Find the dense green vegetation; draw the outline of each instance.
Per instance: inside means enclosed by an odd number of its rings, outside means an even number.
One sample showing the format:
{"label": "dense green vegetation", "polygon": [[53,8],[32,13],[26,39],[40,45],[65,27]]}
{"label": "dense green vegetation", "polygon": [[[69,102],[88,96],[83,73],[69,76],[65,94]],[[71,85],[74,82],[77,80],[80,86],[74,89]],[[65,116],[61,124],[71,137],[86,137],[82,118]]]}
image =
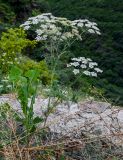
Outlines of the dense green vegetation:
{"label": "dense green vegetation", "polygon": [[98,87],[106,89],[105,90],[105,94],[107,98],[111,98],[114,101],[119,104],[123,104],[123,1],[121,0],[116,1],[114,0],[76,0],[48,0],[51,7],[51,12],[56,15],[66,17],[70,19],[73,19],[86,18],[94,21],[98,23],[102,33],[101,37],[95,37],[95,41],[94,38],[90,37],[89,40],[84,39],[82,44],[81,45],[81,46],[77,44],[73,46],[72,50],[76,56],[81,55],[88,56],[95,59],[101,65],[99,66],[104,68],[104,72],[100,79],[96,84]]}
{"label": "dense green vegetation", "polygon": [[[123,104],[123,45],[122,47],[123,39],[123,1],[121,0],[116,1],[114,0],[56,0],[34,0],[36,1],[30,0],[0,0],[0,30],[2,31],[6,29],[7,27],[14,26],[19,24],[30,16],[36,15],[40,13],[47,12],[52,12],[56,16],[66,17],[72,20],[74,19],[85,18],[97,22],[101,30],[102,36],[91,36],[83,39],[83,42],[78,42],[71,47],[71,51],[76,57],[81,55],[82,56],[90,57],[99,63],[100,67],[103,68],[104,72],[97,81],[90,82],[99,88],[104,91],[106,98],[110,98],[114,102],[121,105]],[[40,53],[39,48],[35,49],[37,55]]]}

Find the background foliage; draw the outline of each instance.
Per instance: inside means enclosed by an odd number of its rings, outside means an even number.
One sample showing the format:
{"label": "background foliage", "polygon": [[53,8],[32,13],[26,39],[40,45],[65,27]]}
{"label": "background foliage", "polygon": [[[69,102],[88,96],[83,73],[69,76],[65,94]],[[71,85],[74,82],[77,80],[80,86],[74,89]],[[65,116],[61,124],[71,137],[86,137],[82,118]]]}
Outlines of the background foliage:
{"label": "background foliage", "polygon": [[80,45],[76,44],[76,45],[72,47],[72,52],[74,52],[74,55],[78,56],[82,55],[90,57],[94,59],[99,63],[101,68],[103,68],[104,72],[98,82],[93,82],[97,84],[95,85],[101,88],[104,88],[106,97],[110,98],[114,101],[119,104],[123,104],[123,45],[122,47],[123,41],[123,1],[121,0],[116,1],[114,0],[80,0],[48,0],[51,7],[51,12],[56,15],[59,16],[63,16],[72,19],[86,18],[94,21],[98,23],[102,33],[101,37],[90,37],[89,40],[84,39],[82,44]]}

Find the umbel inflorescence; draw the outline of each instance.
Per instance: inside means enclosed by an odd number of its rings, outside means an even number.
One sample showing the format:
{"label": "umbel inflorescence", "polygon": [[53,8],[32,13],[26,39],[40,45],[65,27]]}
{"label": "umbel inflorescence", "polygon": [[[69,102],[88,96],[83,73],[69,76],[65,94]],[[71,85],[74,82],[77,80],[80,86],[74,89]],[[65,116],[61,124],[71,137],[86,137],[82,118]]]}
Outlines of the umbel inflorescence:
{"label": "umbel inflorescence", "polygon": [[33,17],[29,18],[25,23],[20,26],[24,28],[24,30],[29,30],[33,28],[35,29],[36,37],[34,38],[38,41],[44,41],[48,40],[59,41],[64,41],[72,39],[82,40],[82,33],[87,32],[91,34],[96,34],[100,35],[101,34],[99,28],[98,28],[96,23],[94,22],[90,22],[89,20],[85,19],[81,19],[72,21],[67,19],[67,18],[56,17],[54,16],[50,13],[46,13]]}
{"label": "umbel inflorescence", "polygon": [[72,62],[68,64],[67,63],[67,67],[71,67],[73,69],[73,73],[76,75],[80,73],[82,73],[88,76],[97,77],[98,73],[102,73],[104,71],[102,70],[99,68],[98,69],[98,65],[95,61],[94,63],[90,58],[81,57],[77,57],[79,58],[72,58],[71,60]]}
{"label": "umbel inflorescence", "polygon": [[[65,42],[69,43],[69,40],[82,40],[83,33],[85,33],[101,35],[100,30],[95,22],[90,22],[89,20],[85,19],[81,19],[72,21],[67,19],[68,18],[56,17],[54,16],[50,13],[45,13],[34,17],[29,18],[25,23],[20,26],[24,28],[24,30],[28,30],[32,29],[35,31],[36,35],[35,39],[37,40],[35,41],[44,41],[52,43],[53,43],[54,46],[57,42],[59,44]],[[66,66],[68,67],[72,67],[73,69],[73,73],[76,75],[80,73],[82,73],[88,76],[98,77],[96,76],[98,75],[96,74],[104,72],[102,70],[98,68],[98,64],[97,63],[92,61],[90,58],[80,57],[78,58],[72,58],[71,60],[72,62]],[[62,54],[62,52],[59,53]]]}

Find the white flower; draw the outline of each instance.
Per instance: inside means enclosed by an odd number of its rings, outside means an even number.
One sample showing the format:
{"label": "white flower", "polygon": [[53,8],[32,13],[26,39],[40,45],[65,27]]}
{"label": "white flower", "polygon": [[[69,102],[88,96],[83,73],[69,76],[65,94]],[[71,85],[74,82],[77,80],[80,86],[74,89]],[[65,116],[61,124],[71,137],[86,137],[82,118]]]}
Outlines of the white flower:
{"label": "white flower", "polygon": [[87,27],[90,28],[92,27],[92,24],[90,23],[88,23],[84,25]]}
{"label": "white flower", "polygon": [[72,58],[73,61],[78,61],[78,58]]}
{"label": "white flower", "polygon": [[27,26],[31,24],[31,22],[29,21],[27,21],[22,25],[21,26],[25,25],[23,26]]}
{"label": "white flower", "polygon": [[87,59],[83,60],[82,61],[83,64],[87,64],[89,62],[86,60]]}
{"label": "white flower", "polygon": [[88,76],[92,75],[90,74],[92,73],[88,71],[84,71],[83,73]]}
{"label": "white flower", "polygon": [[42,39],[45,40],[47,39],[47,35],[43,35]]}
{"label": "white flower", "polygon": [[89,68],[95,68],[93,67],[99,65],[95,62],[89,62]]}
{"label": "white flower", "polygon": [[60,36],[62,33],[58,31],[56,34],[58,36]]}
{"label": "white flower", "polygon": [[73,36],[74,35],[70,32],[66,32],[65,34],[64,32],[64,36],[67,38],[72,38]]}
{"label": "white flower", "polygon": [[61,40],[67,40],[67,37],[63,35],[61,36]]}
{"label": "white flower", "polygon": [[64,25],[65,26],[69,26],[68,22],[66,21],[61,21],[60,23]]}
{"label": "white flower", "polygon": [[41,15],[46,16],[51,16],[53,14],[49,13],[44,13]]}
{"label": "white flower", "polygon": [[42,40],[43,39],[39,36],[38,35],[35,39],[38,41]]}
{"label": "white flower", "polygon": [[95,32],[93,29],[89,29],[88,32],[92,34],[96,33]]}
{"label": "white flower", "polygon": [[93,63],[94,66],[98,66],[98,63],[94,62]]}
{"label": "white flower", "polygon": [[40,26],[40,27],[44,29],[45,29],[49,26],[43,24]]}
{"label": "white flower", "polygon": [[39,36],[40,35],[44,33],[43,32],[41,29],[37,29],[36,32]]}
{"label": "white flower", "polygon": [[75,75],[79,74],[80,73],[79,69],[74,69],[73,72]]}
{"label": "white flower", "polygon": [[94,68],[94,63],[92,62],[90,63],[89,64],[89,68]]}
{"label": "white flower", "polygon": [[39,22],[39,20],[37,19],[33,19],[32,22],[32,24],[38,24]]}
{"label": "white flower", "polygon": [[67,67],[70,67],[71,65],[72,64],[67,64]]}
{"label": "white flower", "polygon": [[57,41],[57,37],[55,36],[51,38],[53,39],[51,40]]}
{"label": "white flower", "polygon": [[30,27],[31,26],[24,26],[24,30],[28,30]]}
{"label": "white flower", "polygon": [[81,61],[85,61],[87,59],[85,57],[81,57],[79,58]]}
{"label": "white flower", "polygon": [[49,27],[50,29],[54,29],[56,26],[53,24],[52,23]]}
{"label": "white flower", "polygon": [[95,25],[96,27],[97,23],[93,22],[92,22],[93,27]]}
{"label": "white flower", "polygon": [[74,62],[69,64],[71,64],[71,65],[76,67],[80,65],[79,64],[78,62]]}
{"label": "white flower", "polygon": [[79,31],[76,29],[72,29],[72,33],[77,34],[79,34]]}
{"label": "white flower", "polygon": [[78,23],[77,26],[79,27],[83,27],[85,25],[82,23]]}
{"label": "white flower", "polygon": [[84,69],[88,67],[87,66],[83,64],[80,66],[80,67]]}
{"label": "white flower", "polygon": [[87,58],[88,61],[93,61],[89,58]]}
{"label": "white flower", "polygon": [[96,26],[92,26],[92,28],[98,31],[99,31],[99,28]]}
{"label": "white flower", "polygon": [[99,35],[100,35],[102,34],[98,31],[95,32]]}
{"label": "white flower", "polygon": [[98,68],[94,68],[95,71],[102,73],[104,71]]}
{"label": "white flower", "polygon": [[91,76],[96,77],[97,77],[97,73],[93,72],[91,72]]}

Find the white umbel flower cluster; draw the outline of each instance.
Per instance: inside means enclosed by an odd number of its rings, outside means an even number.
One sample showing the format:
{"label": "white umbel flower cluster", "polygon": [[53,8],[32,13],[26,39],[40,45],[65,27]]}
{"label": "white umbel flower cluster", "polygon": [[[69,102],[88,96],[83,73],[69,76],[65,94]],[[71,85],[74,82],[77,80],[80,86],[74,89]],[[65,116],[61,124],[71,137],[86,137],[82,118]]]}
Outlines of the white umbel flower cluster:
{"label": "white umbel flower cluster", "polygon": [[76,20],[72,21],[67,19],[67,18],[56,17],[54,16],[50,13],[46,13],[33,17],[29,18],[25,23],[19,26],[24,28],[24,30],[29,30],[33,28],[34,28],[36,33],[36,38],[34,38],[38,41],[44,41],[49,40],[58,41],[65,41],[75,38],[78,40],[82,40],[81,33],[85,31],[89,33],[94,33],[99,35],[101,34],[99,28],[98,28],[96,23],[92,22],[88,21],[90,20],[85,20],[79,19],[81,20]]}
{"label": "white umbel flower cluster", "polygon": [[72,67],[73,69],[73,73],[76,75],[80,73],[82,73],[88,76],[97,77],[98,73],[102,73],[104,71],[102,70],[99,68],[98,69],[98,65],[95,61],[94,63],[90,58],[81,57],[77,57],[79,58],[72,58],[71,60],[72,62],[68,64],[67,63],[67,67]]}
{"label": "white umbel flower cluster", "polygon": [[92,34],[96,34],[101,35],[100,30],[97,26],[98,25],[94,22],[90,22],[89,20],[85,19],[78,19],[80,20],[75,20],[73,21],[73,25],[77,26],[79,28],[83,27],[83,28],[87,29],[88,32]]}

